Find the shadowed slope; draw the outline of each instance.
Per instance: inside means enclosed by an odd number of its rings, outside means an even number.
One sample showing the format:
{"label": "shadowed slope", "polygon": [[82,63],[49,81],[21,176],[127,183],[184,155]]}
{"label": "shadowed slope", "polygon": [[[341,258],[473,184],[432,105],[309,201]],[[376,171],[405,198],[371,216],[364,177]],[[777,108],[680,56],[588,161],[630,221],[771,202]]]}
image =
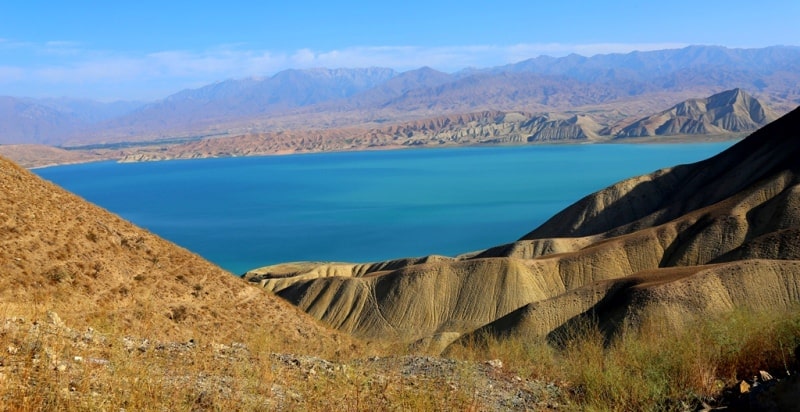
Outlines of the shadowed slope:
{"label": "shadowed slope", "polygon": [[650,226],[668,221],[688,212],[724,200],[760,180],[772,177],[784,171],[795,173],[800,166],[797,161],[800,150],[800,110],[796,109],[779,120],[768,125],[754,133],[746,139],[714,157],[691,165],[683,165],[623,181],[584,198],[560,212],[537,229],[526,235],[521,239],[583,236],[602,233],[614,229],[615,233],[629,232],[639,227]]}

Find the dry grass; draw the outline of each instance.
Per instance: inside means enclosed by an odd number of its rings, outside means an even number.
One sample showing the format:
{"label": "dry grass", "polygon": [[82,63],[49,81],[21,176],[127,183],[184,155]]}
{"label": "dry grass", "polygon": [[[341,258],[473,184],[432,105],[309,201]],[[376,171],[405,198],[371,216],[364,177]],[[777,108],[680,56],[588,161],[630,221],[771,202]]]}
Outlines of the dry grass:
{"label": "dry grass", "polygon": [[[201,338],[193,342],[170,342],[130,336],[109,327],[106,334],[93,329],[74,329],[49,312],[28,311],[22,315],[0,306],[0,410],[9,411],[57,410],[62,411],[128,410],[145,411],[248,410],[335,410],[356,411],[379,410],[486,410],[486,400],[479,400],[474,396],[479,386],[486,386],[481,364],[455,362],[437,358],[398,356],[366,356],[366,352],[346,354],[321,351],[320,357],[285,353],[290,348],[275,344],[270,332],[254,330],[244,342],[214,343]],[[308,348],[295,348],[303,353]]]}
{"label": "dry grass", "polygon": [[638,328],[629,328],[610,340],[593,321],[580,322],[578,326],[548,341],[542,337],[516,336],[505,339],[484,336],[451,348],[447,355],[467,359],[498,358],[504,361],[512,371],[521,375],[553,380],[569,388],[569,402],[574,408],[582,410],[654,411],[679,410],[699,406],[701,402],[713,403],[721,397],[723,389],[745,379],[750,379],[763,369],[776,376],[786,376],[788,371],[797,369],[794,350],[800,343],[800,307],[786,311],[756,312],[739,310],[711,319],[698,320],[679,329],[657,317],[651,317]]}
{"label": "dry grass", "polygon": [[[31,306],[27,313],[0,305],[0,409],[12,411],[47,410],[187,410],[503,410],[514,406],[485,396],[487,386],[522,381],[550,382],[566,396],[548,398],[543,394],[531,395],[547,402],[522,405],[548,405],[552,401],[575,410],[663,411],[696,407],[703,401],[713,404],[724,388],[764,370],[778,377],[797,367],[793,349],[800,344],[800,309],[770,313],[737,311],[711,319],[698,320],[679,329],[655,316],[648,319],[638,329],[629,328],[610,340],[594,321],[585,321],[556,337],[514,336],[502,339],[487,337],[452,347],[445,358],[410,355],[397,346],[372,345],[365,351],[344,354],[332,350],[315,356],[288,354],[291,348],[275,341],[269,332],[254,330],[244,341],[221,344],[201,337],[193,342],[152,341],[128,335],[114,324],[101,325],[104,331],[70,327],[48,312]],[[501,370],[486,372],[485,360],[500,359],[505,364]]]}

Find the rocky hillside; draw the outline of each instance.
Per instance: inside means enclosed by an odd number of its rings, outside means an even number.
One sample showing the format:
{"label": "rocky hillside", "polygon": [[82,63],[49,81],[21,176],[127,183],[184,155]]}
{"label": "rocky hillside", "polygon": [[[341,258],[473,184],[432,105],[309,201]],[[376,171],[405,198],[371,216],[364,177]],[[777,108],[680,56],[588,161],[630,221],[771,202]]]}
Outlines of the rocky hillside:
{"label": "rocky hillside", "polygon": [[719,155],[696,164],[679,166],[623,181],[580,200],[517,242],[453,258],[437,256],[367,264],[300,264],[271,266],[251,271],[244,277],[273,291],[325,323],[359,337],[424,343],[440,350],[458,338],[479,331],[548,335],[588,315],[599,317],[608,333],[656,315],[676,325],[698,316],[722,313],[737,308],[763,309],[791,307],[800,301],[800,153],[800,108],[765,127]]}
{"label": "rocky hillside", "polygon": [[[372,128],[335,128],[262,133],[223,138],[210,138],[167,147],[143,147],[125,151],[120,160],[125,162],[214,157],[243,156],[291,153],[399,148],[507,144],[552,143],[585,143],[605,141],[625,136],[627,130],[639,127],[645,130],[657,121],[691,124],[698,127],[671,128],[658,128],[660,135],[676,135],[684,139],[690,136],[716,135],[723,138],[731,138],[745,130],[752,130],[759,124],[775,118],[773,112],[757,99],[751,97],[738,88],[703,99],[687,100],[658,115],[651,116],[625,128],[618,126],[606,126],[612,119],[595,115],[548,113],[533,113],[517,111],[485,111],[439,116]],[[694,118],[679,117],[669,120],[676,113],[685,113],[684,107],[699,107],[703,109],[693,110]]]}
{"label": "rocky hillside", "polygon": [[680,103],[665,111],[638,120],[617,132],[615,136],[619,138],[634,137],[692,134],[720,134],[753,131],[779,117],[761,102],[737,87],[736,89],[725,91],[703,99],[691,99]]}
{"label": "rocky hillside", "polygon": [[597,141],[603,138],[597,134],[601,128],[591,117],[583,115],[566,116],[554,113],[536,114],[521,112],[482,111],[464,114],[440,116],[376,128],[337,128],[318,130],[287,131],[253,134],[223,138],[214,138],[163,147],[140,148],[132,150],[120,159],[124,162],[176,159],[313,152],[424,147],[462,146],[484,144],[512,144]]}
{"label": "rocky hillside", "polygon": [[7,160],[0,158],[0,278],[0,309],[5,317],[50,311],[58,313],[63,321],[79,329],[90,327],[109,333],[123,333],[133,336],[186,342],[190,339],[218,342],[242,341],[256,330],[265,331],[270,345],[308,353],[348,343],[348,339],[327,329],[295,308],[261,289],[255,288],[197,256],[123,220],[43,180]]}
{"label": "rocky hillside", "polygon": [[[703,99],[690,99],[676,105],[671,109],[642,119],[633,124],[618,112],[594,112],[587,114],[490,110],[437,116],[388,124],[380,120],[360,127],[329,127],[318,129],[297,129],[223,137],[217,136],[156,142],[90,146],[67,150],[31,145],[0,145],[0,153],[27,167],[96,160],[119,160],[126,162],[215,157],[264,155],[312,152],[478,145],[554,143],[582,143],[601,142],[623,137],[630,130],[655,131],[659,137],[670,136],[672,140],[713,139],[730,139],[743,137],[745,132],[776,116],[766,104],[737,88]],[[407,78],[404,73],[392,79],[399,81],[389,89],[396,92],[409,85],[442,80],[428,69]],[[693,113],[691,118],[684,113]]]}

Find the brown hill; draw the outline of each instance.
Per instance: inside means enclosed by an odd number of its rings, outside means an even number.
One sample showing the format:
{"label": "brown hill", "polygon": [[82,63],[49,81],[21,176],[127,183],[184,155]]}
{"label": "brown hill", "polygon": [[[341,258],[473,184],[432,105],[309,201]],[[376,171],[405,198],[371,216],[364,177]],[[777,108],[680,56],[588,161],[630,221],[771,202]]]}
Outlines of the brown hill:
{"label": "brown hill", "polygon": [[35,144],[14,144],[12,145],[0,145],[0,155],[12,160],[19,165],[27,168],[44,166],[58,164],[81,163],[104,159],[99,154],[88,151],[72,151],[50,146]]}
{"label": "brown hill", "polygon": [[296,352],[312,352],[344,344],[347,340],[322,326],[295,308],[261,289],[255,288],[188,251],[155,236],[43,180],[7,160],[0,158],[0,307],[5,318],[18,315],[31,316],[53,310],[69,325],[76,328],[92,327],[101,332],[184,342],[193,339],[215,342],[241,341],[262,332],[269,341],[264,343],[277,349],[291,347]]}
{"label": "brown hill", "polygon": [[244,156],[289,153],[400,148],[405,147],[432,147],[493,144],[515,144],[553,142],[578,142],[599,140],[598,132],[601,127],[588,115],[567,116],[553,113],[535,114],[523,112],[482,111],[470,113],[447,115],[399,123],[394,125],[371,128],[336,128],[316,130],[300,130],[253,134],[232,137],[207,139],[176,145],[135,148],[120,158],[124,162],[209,157]]}
{"label": "brown hill", "polygon": [[609,333],[656,313],[676,325],[694,317],[729,311],[734,308],[786,308],[800,302],[800,194],[800,152],[800,108],[711,159],[626,180],[580,200],[517,242],[455,258],[437,257],[363,265],[335,264],[280,265],[253,270],[245,277],[275,292],[326,323],[357,336],[375,339],[393,338],[408,342],[423,341],[441,348],[458,337],[479,330],[506,334],[511,332],[548,334],[586,316],[598,316]]}
{"label": "brown hill", "polygon": [[663,112],[643,118],[623,128],[615,134],[617,138],[671,135],[692,134],[719,134],[752,131],[776,119],[777,115],[757,99],[738,88],[719,93],[704,99],[692,99],[682,102]]}

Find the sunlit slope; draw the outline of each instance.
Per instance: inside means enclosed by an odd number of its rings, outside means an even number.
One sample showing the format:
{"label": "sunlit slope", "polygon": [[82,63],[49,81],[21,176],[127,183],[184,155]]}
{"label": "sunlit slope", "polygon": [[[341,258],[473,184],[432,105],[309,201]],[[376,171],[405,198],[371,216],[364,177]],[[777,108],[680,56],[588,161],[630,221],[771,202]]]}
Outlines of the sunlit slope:
{"label": "sunlit slope", "polygon": [[0,157],[0,312],[4,317],[41,315],[53,310],[68,324],[77,328],[90,326],[106,333],[183,341],[191,339],[224,342],[241,341],[258,330],[275,349],[290,347],[300,352],[312,352],[321,347],[334,347],[348,340],[270,293],[250,285],[197,256],[65,191]]}

